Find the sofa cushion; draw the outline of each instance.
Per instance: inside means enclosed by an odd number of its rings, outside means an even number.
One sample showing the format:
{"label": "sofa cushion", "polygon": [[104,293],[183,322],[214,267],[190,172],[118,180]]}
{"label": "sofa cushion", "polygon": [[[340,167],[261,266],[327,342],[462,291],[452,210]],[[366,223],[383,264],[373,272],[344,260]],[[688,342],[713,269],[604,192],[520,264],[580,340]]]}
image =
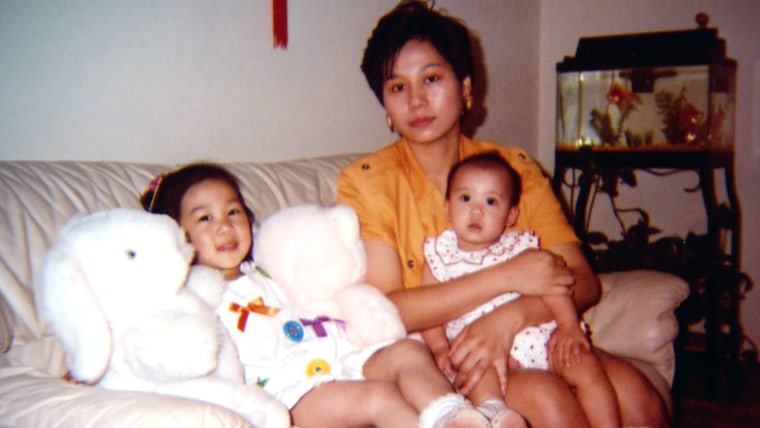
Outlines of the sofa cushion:
{"label": "sofa cushion", "polygon": [[[34,161],[0,161],[0,235],[4,238],[0,243],[0,291],[11,310],[2,310],[8,319],[0,321],[2,327],[11,330],[15,338],[26,343],[44,334],[44,327],[38,323],[31,293],[31,283],[47,250],[56,239],[58,231],[72,215],[116,207],[128,207],[139,208],[138,196],[145,190],[153,177],[177,167],[173,165],[109,162],[63,161],[54,162]],[[361,154],[344,154],[333,156],[267,163],[246,162],[222,164],[239,178],[242,191],[248,205],[260,220],[276,210],[292,204],[309,202],[329,205],[335,202],[335,184],[338,172]],[[1,345],[11,338],[0,331]]]}
{"label": "sofa cushion", "polygon": [[653,364],[656,369],[671,385],[675,369],[675,361],[672,343],[678,333],[678,324],[674,311],[689,294],[688,284],[680,278],[671,274],[649,270],[634,270],[599,275],[602,286],[602,296],[599,303],[585,312],[584,318],[591,328],[593,343],[600,348],[615,355],[638,360]]}
{"label": "sofa cushion", "polygon": [[0,372],[0,397],[4,398],[0,411],[0,427],[147,427],[220,428],[251,428],[249,424],[238,415],[230,410],[208,403],[178,397],[140,392],[106,390],[98,387],[72,385],[58,379],[51,378],[49,374],[25,367],[1,367]]}

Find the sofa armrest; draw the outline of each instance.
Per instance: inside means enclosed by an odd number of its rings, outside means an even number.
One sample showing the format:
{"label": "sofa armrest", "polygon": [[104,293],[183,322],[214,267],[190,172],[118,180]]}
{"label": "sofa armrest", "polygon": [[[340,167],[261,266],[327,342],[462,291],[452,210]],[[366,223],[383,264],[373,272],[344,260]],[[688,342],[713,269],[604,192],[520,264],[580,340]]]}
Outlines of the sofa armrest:
{"label": "sofa armrest", "polygon": [[0,407],[0,426],[49,427],[184,427],[213,428],[232,427],[249,428],[250,426],[242,417],[227,409],[208,403],[166,395],[161,395],[142,392],[114,391],[97,387],[72,385],[48,374],[28,367],[12,366],[0,368],[0,394],[3,403]]}
{"label": "sofa armrest", "polygon": [[674,311],[689,294],[689,285],[676,275],[650,270],[635,270],[598,275],[602,288],[602,297],[599,303],[584,313],[584,319],[590,326],[593,342],[597,347],[620,357],[642,361],[651,364],[671,386],[675,369],[675,357],[672,343],[678,333],[678,324]]}

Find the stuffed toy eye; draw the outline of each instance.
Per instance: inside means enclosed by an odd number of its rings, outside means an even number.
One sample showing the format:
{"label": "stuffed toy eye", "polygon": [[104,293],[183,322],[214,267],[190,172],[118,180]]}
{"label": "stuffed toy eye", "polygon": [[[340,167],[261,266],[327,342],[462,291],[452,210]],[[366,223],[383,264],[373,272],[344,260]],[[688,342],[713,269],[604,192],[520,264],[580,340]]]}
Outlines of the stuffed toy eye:
{"label": "stuffed toy eye", "polygon": [[136,251],[132,250],[126,250],[125,252],[127,256],[129,259],[133,259],[135,258],[137,254]]}

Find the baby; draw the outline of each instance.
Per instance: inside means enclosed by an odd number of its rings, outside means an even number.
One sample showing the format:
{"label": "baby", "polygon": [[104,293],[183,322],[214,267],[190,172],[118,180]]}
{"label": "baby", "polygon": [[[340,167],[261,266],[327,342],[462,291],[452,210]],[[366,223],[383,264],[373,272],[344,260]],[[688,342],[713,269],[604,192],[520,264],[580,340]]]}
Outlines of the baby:
{"label": "baby", "polygon": [[[436,237],[426,239],[424,243],[425,267],[423,274],[423,283],[445,282],[451,279],[504,261],[527,249],[538,248],[538,240],[533,234],[523,231],[503,232],[515,224],[519,214],[518,203],[521,191],[520,175],[496,152],[487,152],[464,159],[453,167],[449,173],[445,198],[445,210],[452,226]],[[510,367],[534,368],[553,371],[562,376],[574,388],[592,427],[620,427],[620,414],[614,390],[580,323],[575,306],[569,296],[546,296],[542,299],[552,312],[554,320],[538,326],[526,328],[516,336],[510,354]],[[423,338],[432,351],[439,367],[448,377],[456,375],[449,358],[450,342],[468,325],[495,308],[521,296],[514,292],[502,295],[440,327],[423,331]],[[504,419],[509,419],[512,426],[525,426],[525,422],[513,411],[509,409],[503,399],[502,388],[495,368],[491,368],[467,397],[497,426]]]}

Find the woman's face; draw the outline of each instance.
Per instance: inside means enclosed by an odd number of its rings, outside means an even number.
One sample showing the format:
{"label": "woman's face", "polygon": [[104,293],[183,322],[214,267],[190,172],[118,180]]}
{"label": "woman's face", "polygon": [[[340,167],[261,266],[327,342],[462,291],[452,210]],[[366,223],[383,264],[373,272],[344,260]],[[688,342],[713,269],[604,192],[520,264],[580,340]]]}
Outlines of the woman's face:
{"label": "woman's face", "polygon": [[208,179],[191,186],[182,198],[179,223],[185,230],[190,241],[196,249],[196,259],[197,263],[215,268],[221,271],[227,280],[235,279],[240,275],[239,266],[248,255],[252,242],[252,232],[245,208],[241,202],[235,189],[226,182],[218,179]]}
{"label": "woman's face", "polygon": [[462,112],[464,97],[470,95],[470,77],[460,82],[451,66],[438,52],[429,41],[409,40],[399,52],[392,69],[392,74],[383,86],[383,102],[387,113],[393,122],[394,128],[412,144],[454,140],[458,142],[460,117]]}

